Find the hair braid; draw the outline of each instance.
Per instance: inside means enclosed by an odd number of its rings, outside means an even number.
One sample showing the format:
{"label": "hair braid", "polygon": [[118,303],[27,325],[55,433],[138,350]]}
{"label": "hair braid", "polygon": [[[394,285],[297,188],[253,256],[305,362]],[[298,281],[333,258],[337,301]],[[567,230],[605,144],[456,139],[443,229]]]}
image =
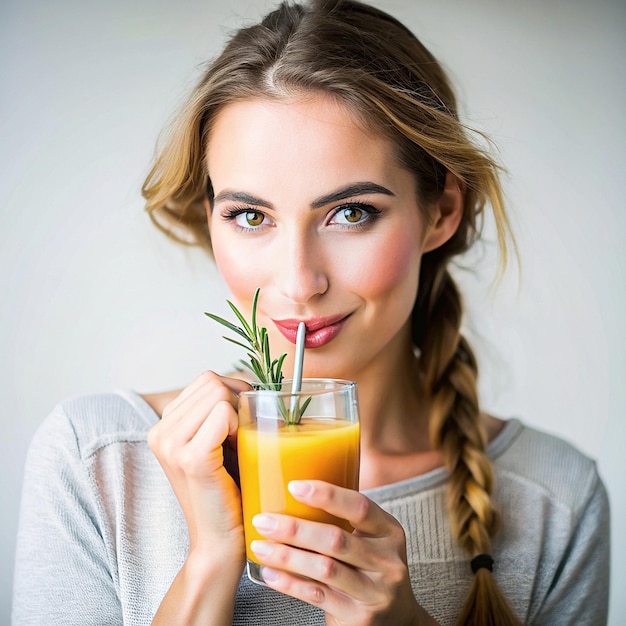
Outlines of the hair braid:
{"label": "hair braid", "polygon": [[[463,311],[461,297],[452,277],[444,265],[435,262],[432,273],[426,257],[426,265],[413,316],[414,324],[414,338],[421,352],[420,363],[423,384],[430,403],[430,435],[433,446],[442,451],[444,462],[450,473],[447,498],[452,535],[471,556],[490,552],[490,539],[498,528],[499,516],[491,498],[494,486],[492,466],[485,453],[486,436],[480,417],[477,388],[477,363],[470,346],[460,332]],[[472,588],[457,623],[465,625],[514,625],[519,624],[488,570],[481,569],[475,574]]]}

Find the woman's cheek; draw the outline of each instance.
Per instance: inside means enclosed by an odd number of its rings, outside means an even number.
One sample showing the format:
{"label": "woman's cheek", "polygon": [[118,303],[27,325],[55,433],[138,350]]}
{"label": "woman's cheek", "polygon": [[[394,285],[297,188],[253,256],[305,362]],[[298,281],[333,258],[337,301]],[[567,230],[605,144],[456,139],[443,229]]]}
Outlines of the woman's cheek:
{"label": "woman's cheek", "polygon": [[419,276],[420,260],[419,248],[413,237],[394,237],[391,242],[387,239],[382,240],[368,249],[367,255],[346,255],[346,261],[343,274],[346,285],[351,285],[365,297],[373,298],[404,290],[414,298]]}
{"label": "woman's cheek", "polygon": [[237,246],[220,245],[214,246],[213,251],[217,267],[236,303],[245,310],[250,306],[255,290],[261,286],[259,271],[259,265],[252,262],[241,254],[237,254]]}

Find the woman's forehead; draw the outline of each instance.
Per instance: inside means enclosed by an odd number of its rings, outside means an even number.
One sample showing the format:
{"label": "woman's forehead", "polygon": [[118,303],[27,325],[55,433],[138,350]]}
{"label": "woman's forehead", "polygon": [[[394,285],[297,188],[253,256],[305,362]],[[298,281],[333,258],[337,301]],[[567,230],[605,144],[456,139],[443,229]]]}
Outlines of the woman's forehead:
{"label": "woman's forehead", "polygon": [[217,115],[208,138],[207,151],[207,168],[215,184],[226,173],[230,176],[253,175],[255,171],[266,176],[268,169],[277,174],[284,172],[293,175],[329,175],[329,170],[359,179],[369,172],[375,173],[379,176],[400,165],[394,157],[394,147],[388,139],[380,134],[365,131],[348,108],[335,98],[322,96],[285,100],[265,99],[246,99],[228,105]]}

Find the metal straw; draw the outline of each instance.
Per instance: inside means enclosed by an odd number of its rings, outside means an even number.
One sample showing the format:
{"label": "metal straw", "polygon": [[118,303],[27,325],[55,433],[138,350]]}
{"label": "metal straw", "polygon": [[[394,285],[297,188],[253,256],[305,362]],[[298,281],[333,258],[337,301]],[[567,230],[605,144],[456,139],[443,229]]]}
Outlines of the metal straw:
{"label": "metal straw", "polygon": [[291,410],[293,414],[297,408],[298,403],[295,394],[301,392],[304,354],[304,350],[306,330],[306,326],[304,322],[300,322],[297,330],[295,356],[291,393],[293,394],[291,401]]}

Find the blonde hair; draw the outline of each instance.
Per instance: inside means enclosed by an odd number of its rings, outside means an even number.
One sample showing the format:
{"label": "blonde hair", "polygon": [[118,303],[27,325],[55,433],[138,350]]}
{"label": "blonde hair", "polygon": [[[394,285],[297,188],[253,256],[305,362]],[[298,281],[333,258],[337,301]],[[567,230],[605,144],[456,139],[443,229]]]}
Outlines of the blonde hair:
{"label": "blonde hair", "polygon": [[[441,450],[449,473],[448,508],[453,536],[471,557],[490,552],[491,539],[500,523],[492,498],[494,483],[492,467],[485,453],[486,437],[481,421],[477,393],[477,363],[470,347],[460,331],[463,309],[460,295],[448,269],[449,259],[467,250],[479,235],[481,215],[489,204],[495,218],[503,263],[507,257],[507,239],[510,233],[499,180],[499,166],[486,150],[470,139],[468,130],[458,119],[454,93],[439,63],[406,27],[384,12],[352,0],[314,0],[308,5],[283,3],[259,24],[239,30],[218,58],[211,63],[170,132],[168,142],[159,153],[143,187],[147,210],[156,225],[178,241],[211,247],[203,200],[213,200],[210,172],[206,172],[205,153],[210,126],[221,109],[232,102],[251,97],[281,98],[294,93],[325,92],[341,100],[363,125],[387,136],[395,147],[399,161],[414,172],[420,206],[427,207],[443,193],[447,171],[458,177],[464,188],[463,218],[454,236],[441,247],[424,255],[417,296],[412,315],[413,339],[420,352],[420,383],[430,406],[430,429],[433,446]],[[457,623],[461,624],[519,624],[498,588],[490,571],[482,568],[474,575],[472,588]]]}

